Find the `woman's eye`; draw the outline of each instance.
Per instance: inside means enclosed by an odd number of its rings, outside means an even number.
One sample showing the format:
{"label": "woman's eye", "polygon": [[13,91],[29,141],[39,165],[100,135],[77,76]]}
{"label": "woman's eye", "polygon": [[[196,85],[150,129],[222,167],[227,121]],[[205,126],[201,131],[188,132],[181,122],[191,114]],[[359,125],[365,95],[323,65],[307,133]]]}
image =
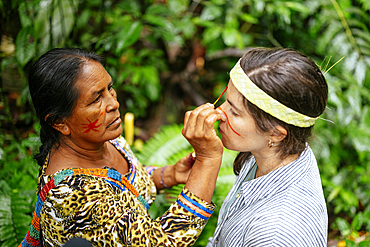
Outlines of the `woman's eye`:
{"label": "woman's eye", "polygon": [[113,84],[109,86],[108,89],[111,94],[113,94],[115,92]]}
{"label": "woman's eye", "polygon": [[232,115],[237,116],[238,114],[234,111],[232,110],[234,109],[230,108],[230,111]]}
{"label": "woman's eye", "polygon": [[96,103],[100,101],[101,95],[99,95],[94,101],[94,103]]}

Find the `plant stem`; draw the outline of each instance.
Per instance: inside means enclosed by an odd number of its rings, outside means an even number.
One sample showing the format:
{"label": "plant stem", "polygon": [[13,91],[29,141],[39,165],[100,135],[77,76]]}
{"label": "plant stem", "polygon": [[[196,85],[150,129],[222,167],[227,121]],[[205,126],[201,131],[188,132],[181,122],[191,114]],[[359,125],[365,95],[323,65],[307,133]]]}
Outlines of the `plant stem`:
{"label": "plant stem", "polygon": [[345,28],[346,34],[350,42],[354,47],[354,48],[358,53],[360,58],[362,59],[361,51],[360,50],[354,38],[350,28],[342,11],[340,8],[340,7],[336,0],[330,0],[332,3],[339,17],[344,28]]}

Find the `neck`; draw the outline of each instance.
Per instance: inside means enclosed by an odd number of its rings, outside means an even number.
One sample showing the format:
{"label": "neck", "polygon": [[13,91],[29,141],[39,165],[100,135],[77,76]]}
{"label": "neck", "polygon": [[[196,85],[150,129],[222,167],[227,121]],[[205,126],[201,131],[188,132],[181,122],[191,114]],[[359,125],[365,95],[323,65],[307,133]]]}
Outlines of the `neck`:
{"label": "neck", "polygon": [[255,157],[258,168],[256,174],[256,178],[263,176],[277,169],[286,165],[287,165],[295,160],[299,157],[299,154],[294,154],[284,157],[286,158],[281,159],[279,155],[277,154],[266,158],[256,157]]}
{"label": "neck", "polygon": [[77,143],[72,140],[68,138],[63,138],[58,149],[53,149],[53,151],[56,151],[60,153],[66,158],[72,159],[74,160],[79,159],[89,161],[95,161],[104,160],[105,157],[108,151],[107,146],[107,142],[92,145],[91,143],[87,146],[78,145]]}

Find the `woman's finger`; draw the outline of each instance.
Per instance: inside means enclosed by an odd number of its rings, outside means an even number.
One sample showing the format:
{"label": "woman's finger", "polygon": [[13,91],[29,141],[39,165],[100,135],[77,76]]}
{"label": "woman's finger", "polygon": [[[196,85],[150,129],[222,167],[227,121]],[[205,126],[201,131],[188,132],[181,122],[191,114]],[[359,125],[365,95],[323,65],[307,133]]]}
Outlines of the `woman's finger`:
{"label": "woman's finger", "polygon": [[215,122],[221,119],[221,117],[218,113],[218,112],[214,110],[210,115],[208,115],[204,122],[203,130],[204,132],[205,137],[209,138],[215,136],[217,136],[214,127]]}
{"label": "woman's finger", "polygon": [[[212,115],[214,115],[215,111],[213,107],[213,106],[205,108],[203,110],[198,113],[196,120],[195,128],[194,129],[195,133],[195,137],[199,138],[203,138],[205,137],[206,129],[209,128],[209,124],[207,124],[208,118]],[[212,128],[213,130],[213,125]]]}
{"label": "woman's finger", "polygon": [[190,111],[186,112],[184,120],[184,125],[182,133],[186,137],[194,136],[194,135],[197,130],[196,126],[197,127],[199,128],[199,114],[206,109],[211,109],[213,106],[210,104],[205,104],[201,106],[192,111]]}

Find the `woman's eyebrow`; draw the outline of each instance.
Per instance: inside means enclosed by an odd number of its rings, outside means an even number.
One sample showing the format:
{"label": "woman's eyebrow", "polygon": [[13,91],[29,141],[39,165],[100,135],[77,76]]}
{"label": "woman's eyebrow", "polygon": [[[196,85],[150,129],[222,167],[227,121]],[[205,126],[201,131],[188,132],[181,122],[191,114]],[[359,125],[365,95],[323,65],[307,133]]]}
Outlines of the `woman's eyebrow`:
{"label": "woman's eyebrow", "polygon": [[227,101],[233,108],[235,108],[236,111],[241,112],[242,112],[239,108],[234,105],[228,98]]}
{"label": "woman's eyebrow", "polygon": [[[91,98],[94,98],[102,93],[105,89],[105,88],[98,91],[94,91],[92,94]],[[113,85],[113,80],[111,80],[108,85],[108,87]]]}

